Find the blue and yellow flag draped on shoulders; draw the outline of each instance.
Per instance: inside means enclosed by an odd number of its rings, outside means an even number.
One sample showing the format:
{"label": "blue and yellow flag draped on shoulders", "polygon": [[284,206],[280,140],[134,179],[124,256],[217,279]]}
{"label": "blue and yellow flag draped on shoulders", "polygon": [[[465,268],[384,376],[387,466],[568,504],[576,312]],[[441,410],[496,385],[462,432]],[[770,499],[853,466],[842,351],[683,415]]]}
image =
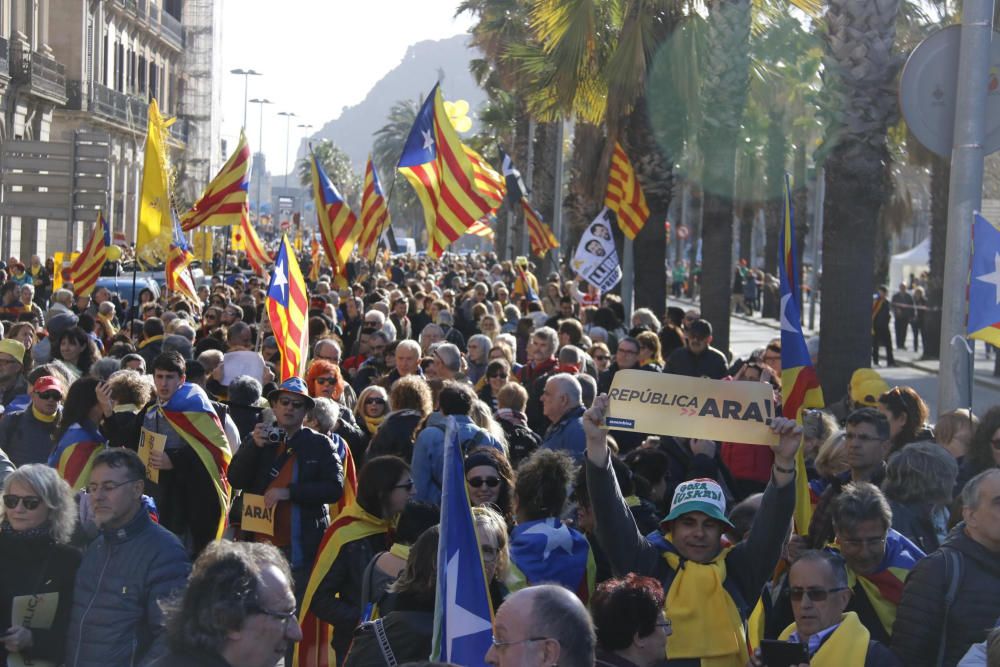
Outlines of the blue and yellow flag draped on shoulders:
{"label": "blue and yellow flag draped on shoulders", "polygon": [[973,235],[973,252],[971,265],[969,296],[968,336],[1000,347],[1000,229],[977,212],[974,216]]}
{"label": "blue and yellow flag draped on shoulders", "polygon": [[[784,193],[784,221],[779,240],[783,255],[779,269],[780,277],[780,309],[782,373],[782,413],[786,418],[794,419],[801,424],[803,408],[823,408],[824,400],[819,381],[811,360],[802,330],[798,266],[794,233],[794,215],[788,177],[786,173]],[[796,457],[796,494],[795,521],[799,534],[806,534],[812,514],[812,503],[804,459],[803,448],[800,447]]]}
{"label": "blue and yellow flag draped on shoulders", "polygon": [[159,407],[162,415],[178,434],[193,450],[212,478],[219,502],[218,528],[216,537],[221,538],[226,525],[227,514],[229,509],[230,489],[227,475],[231,454],[222,424],[204,390],[196,384],[184,383],[173,395],[167,403]]}
{"label": "blue and yellow flag draped on shoulders", "polygon": [[493,612],[465,480],[464,461],[453,417],[449,418],[445,435],[444,465],[442,489],[441,514],[433,645],[431,659],[471,667],[481,667],[492,640]]}
{"label": "blue and yellow flag draped on shoulders", "polygon": [[106,438],[94,427],[88,427],[79,423],[74,423],[69,427],[48,459],[48,465],[56,469],[60,476],[72,487],[74,491],[82,489],[88,482],[90,470],[97,455],[106,446]]}

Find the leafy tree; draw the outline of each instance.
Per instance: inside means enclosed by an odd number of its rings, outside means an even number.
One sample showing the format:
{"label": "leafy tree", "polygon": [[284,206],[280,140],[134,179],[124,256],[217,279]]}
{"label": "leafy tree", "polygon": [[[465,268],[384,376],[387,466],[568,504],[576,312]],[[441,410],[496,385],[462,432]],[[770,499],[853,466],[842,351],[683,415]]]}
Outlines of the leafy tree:
{"label": "leafy tree", "polygon": [[[359,213],[363,182],[362,178],[354,172],[350,159],[347,154],[328,140],[323,140],[312,146],[312,150],[327,175],[354,211]],[[308,187],[312,185],[311,157],[307,154],[299,162],[296,168],[301,184]]]}

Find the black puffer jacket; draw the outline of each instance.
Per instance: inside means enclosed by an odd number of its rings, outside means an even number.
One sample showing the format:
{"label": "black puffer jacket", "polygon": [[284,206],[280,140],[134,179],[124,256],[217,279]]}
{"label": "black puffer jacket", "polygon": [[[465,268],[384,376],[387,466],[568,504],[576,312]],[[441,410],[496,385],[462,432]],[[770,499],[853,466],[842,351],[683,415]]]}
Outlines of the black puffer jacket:
{"label": "black puffer jacket", "polygon": [[[963,523],[950,534],[941,549],[918,562],[907,579],[893,629],[892,648],[908,667],[934,667],[943,630],[947,634],[943,667],[954,667],[972,644],[984,641],[989,630],[1000,616],[1000,554],[990,551],[966,534]],[[945,550],[956,550],[961,556],[961,576],[954,603],[945,619],[944,602],[948,584],[945,579]]]}
{"label": "black puffer jacket", "polygon": [[[291,550],[292,568],[308,567],[312,562],[329,522],[328,504],[337,503],[343,492],[343,468],[336,453],[341,444],[308,428],[302,428],[289,439],[288,446],[294,451],[295,469],[295,480],[289,485],[290,501],[298,511],[300,529],[291,533],[301,535],[299,544],[293,544]],[[278,445],[256,446],[251,435],[244,440],[229,466],[228,479],[233,487],[253,494],[263,494],[273,479],[271,469],[276,459]]]}
{"label": "black puffer jacket", "polygon": [[415,436],[415,431],[423,417],[419,411],[407,409],[392,412],[388,415],[372,438],[365,454],[365,461],[377,456],[388,455],[398,456],[409,463],[412,459]]}
{"label": "black puffer jacket", "polygon": [[66,667],[130,667],[150,661],[166,652],[163,631],[166,619],[159,603],[185,586],[190,567],[187,553],[176,536],[153,522],[146,511],[140,510],[129,524],[119,530],[103,532],[86,550],[76,577],[71,618],[66,647]]}

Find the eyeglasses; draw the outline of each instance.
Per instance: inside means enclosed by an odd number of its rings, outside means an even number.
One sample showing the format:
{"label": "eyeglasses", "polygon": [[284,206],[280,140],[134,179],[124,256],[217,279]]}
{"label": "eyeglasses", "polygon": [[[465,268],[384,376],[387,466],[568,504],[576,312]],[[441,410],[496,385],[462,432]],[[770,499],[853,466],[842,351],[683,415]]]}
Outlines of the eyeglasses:
{"label": "eyeglasses", "polygon": [[285,407],[291,407],[296,410],[304,408],[306,404],[305,401],[296,401],[286,397],[282,397],[277,400],[278,404]]}
{"label": "eyeglasses", "polygon": [[488,377],[490,379],[503,379],[507,377],[507,373],[499,372],[501,373],[497,373],[489,374]]}
{"label": "eyeglasses", "polygon": [[386,403],[385,399],[378,397],[370,397],[365,399],[365,405],[385,405]]}
{"label": "eyeglasses", "polygon": [[525,639],[513,641],[500,641],[494,635],[492,638],[492,644],[495,649],[502,649],[507,647],[530,642],[547,641],[551,639],[557,641],[552,638],[542,637],[530,637]]}
{"label": "eyeglasses", "polygon": [[497,477],[490,476],[492,477],[472,477],[467,480],[468,484],[474,488],[479,488],[485,485],[490,488],[495,488],[499,485],[501,480]]}
{"label": "eyeglasses", "polygon": [[845,587],[840,587],[828,589],[792,587],[789,590],[791,601],[800,602],[806,595],[812,602],[823,602],[827,600],[829,594],[847,590]]}
{"label": "eyeglasses", "polygon": [[3,497],[3,502],[7,509],[15,509],[22,502],[26,510],[34,510],[38,508],[42,502],[42,499],[38,496],[21,496],[13,494],[5,494]]}
{"label": "eyeglasses", "polygon": [[99,485],[95,483],[88,484],[86,488],[87,493],[91,495],[96,495],[99,491],[108,494],[123,486],[140,480],[137,477],[119,482],[105,482]]}
{"label": "eyeglasses", "polygon": [[405,490],[410,491],[415,487],[415,483],[412,479],[404,483],[395,485],[392,488],[393,490],[398,489],[407,489]]}
{"label": "eyeglasses", "polygon": [[624,354],[631,355],[633,355],[638,354],[638,350],[634,350],[625,348],[618,347],[618,351]]}
{"label": "eyeglasses", "polygon": [[333,386],[337,382],[336,378],[332,377],[320,377],[315,380],[316,384],[325,385],[329,384]]}
{"label": "eyeglasses", "polygon": [[876,537],[863,539],[843,538],[837,538],[838,543],[843,547],[847,547],[851,549],[858,550],[862,548],[871,549],[876,549],[884,546],[887,540],[886,536]]}
{"label": "eyeglasses", "polygon": [[253,613],[257,613],[269,616],[269,617],[280,620],[283,631],[286,631],[290,622],[297,621],[296,614],[294,610],[286,612],[272,611],[259,606],[253,605],[247,609]]}
{"label": "eyeglasses", "polygon": [[862,443],[875,442],[881,442],[883,439],[877,436],[871,436],[864,434],[853,433],[848,432],[844,436],[845,441],[854,441],[856,440]]}
{"label": "eyeglasses", "polygon": [[46,391],[36,394],[40,399],[47,400],[62,400],[62,396],[60,392],[56,391]]}
{"label": "eyeglasses", "polygon": [[594,360],[600,362],[607,361],[611,358],[610,357],[606,355],[597,355],[599,356],[594,356]]}

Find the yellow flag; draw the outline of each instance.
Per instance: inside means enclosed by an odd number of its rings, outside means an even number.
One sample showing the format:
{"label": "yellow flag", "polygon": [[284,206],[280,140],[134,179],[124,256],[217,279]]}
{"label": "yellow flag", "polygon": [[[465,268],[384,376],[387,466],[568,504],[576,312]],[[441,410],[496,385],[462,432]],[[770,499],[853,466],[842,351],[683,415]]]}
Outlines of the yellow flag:
{"label": "yellow flag", "polygon": [[234,253],[242,251],[246,251],[246,241],[244,237],[244,231],[241,225],[233,225],[231,228],[231,235],[230,252]]}
{"label": "yellow flag", "polygon": [[169,164],[166,143],[166,131],[175,119],[165,119],[161,116],[155,98],[150,103],[148,113],[148,125],[145,152],[136,248],[140,259],[147,264],[155,264],[166,260],[172,236],[172,223],[169,190]]}

